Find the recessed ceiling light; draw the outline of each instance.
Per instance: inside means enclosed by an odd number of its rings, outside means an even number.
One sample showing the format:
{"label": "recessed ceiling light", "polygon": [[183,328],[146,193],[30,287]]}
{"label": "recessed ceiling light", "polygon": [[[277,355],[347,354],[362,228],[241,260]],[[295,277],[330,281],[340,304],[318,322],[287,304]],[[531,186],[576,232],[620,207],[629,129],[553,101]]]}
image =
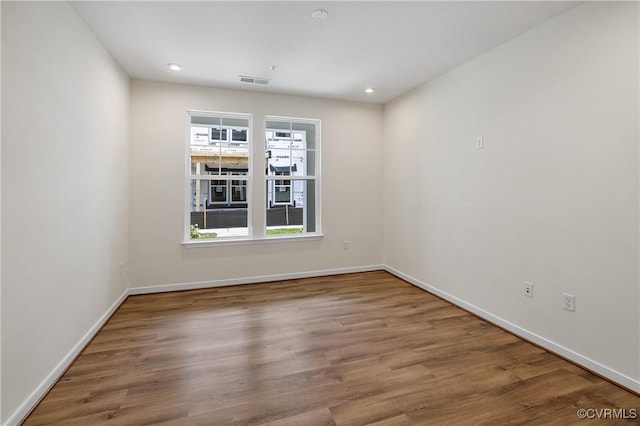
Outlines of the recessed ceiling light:
{"label": "recessed ceiling light", "polygon": [[174,63],[168,63],[167,66],[170,70],[174,71],[178,71],[182,70],[182,66],[178,64]]}
{"label": "recessed ceiling light", "polygon": [[313,11],[311,15],[314,20],[319,21],[324,20],[328,18],[328,13],[326,10],[322,9],[317,9]]}
{"label": "recessed ceiling light", "polygon": [[374,93],[375,89],[371,87],[365,89],[365,93],[369,94]]}

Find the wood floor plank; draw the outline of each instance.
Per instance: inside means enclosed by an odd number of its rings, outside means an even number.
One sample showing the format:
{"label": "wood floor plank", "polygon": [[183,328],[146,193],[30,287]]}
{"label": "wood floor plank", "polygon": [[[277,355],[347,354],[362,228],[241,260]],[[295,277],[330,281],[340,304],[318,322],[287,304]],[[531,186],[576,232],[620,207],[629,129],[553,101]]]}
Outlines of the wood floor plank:
{"label": "wood floor plank", "polygon": [[138,425],[151,424],[169,426],[222,425],[366,425],[391,426],[414,425],[492,425],[515,424],[540,425],[640,425],[638,418],[596,420],[580,419],[575,412],[581,408],[633,409],[640,413],[640,398],[554,355],[547,352],[385,272],[370,272],[249,285],[134,296],[128,298],[26,420],[23,425]]}

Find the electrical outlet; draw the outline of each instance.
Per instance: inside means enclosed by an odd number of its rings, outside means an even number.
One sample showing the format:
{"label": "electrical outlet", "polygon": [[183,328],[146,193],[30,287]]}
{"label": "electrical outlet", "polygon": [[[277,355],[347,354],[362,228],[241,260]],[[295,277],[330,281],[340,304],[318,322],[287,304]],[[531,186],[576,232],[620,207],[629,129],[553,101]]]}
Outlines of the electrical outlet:
{"label": "electrical outlet", "polygon": [[343,248],[344,250],[348,250],[349,248],[349,241],[345,240],[343,243]]}
{"label": "electrical outlet", "polygon": [[523,287],[524,295],[531,298],[533,297],[533,284],[528,282],[524,282],[523,285]]}
{"label": "electrical outlet", "polygon": [[122,276],[123,274],[124,266],[124,262],[120,262],[119,269],[119,275]]}
{"label": "electrical outlet", "polygon": [[478,136],[475,141],[475,148],[478,149],[483,149],[484,147],[484,139],[482,136]]}
{"label": "electrical outlet", "polygon": [[566,310],[571,311],[575,311],[575,296],[571,294],[565,293],[563,293],[563,308]]}

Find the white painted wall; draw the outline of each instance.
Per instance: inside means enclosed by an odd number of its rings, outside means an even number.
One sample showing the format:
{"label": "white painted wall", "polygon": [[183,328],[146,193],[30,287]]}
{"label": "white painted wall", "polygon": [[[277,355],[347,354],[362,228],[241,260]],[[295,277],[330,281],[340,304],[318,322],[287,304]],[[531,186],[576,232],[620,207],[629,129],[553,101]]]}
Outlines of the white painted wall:
{"label": "white painted wall", "polygon": [[[639,257],[638,84],[638,3],[587,3],[384,106],[308,98],[139,81],[131,83],[71,8],[66,3],[1,3],[2,39],[1,275],[1,422],[30,407],[62,361],[127,288],[254,277],[362,267],[386,262],[390,267],[583,356],[637,382],[640,378]],[[253,113],[257,148],[264,114],[322,119],[323,141],[323,239],[308,241],[186,249],[180,244],[183,234],[185,111],[191,109]],[[563,290],[577,295],[577,312],[563,311],[560,306]],[[534,299],[522,297],[523,280],[535,283]],[[477,151],[472,145],[476,136],[485,136],[486,148]],[[130,274],[119,275],[119,262],[131,263]],[[342,241],[350,240],[350,250],[343,250]]]}
{"label": "white painted wall", "polygon": [[[2,356],[2,339],[1,324],[2,312],[1,308],[2,304],[1,302],[2,298],[2,269],[1,265],[2,261],[2,256],[1,243],[0,246],[0,424],[2,421],[2,385],[1,387],[2,379],[2,362],[1,364]],[[2,177],[1,169],[1,129],[0,131],[0,241],[2,241],[1,234],[1,219],[2,215],[1,200],[1,186]],[[2,9],[0,6],[0,34],[2,34],[2,18]],[[2,119],[1,108],[2,102],[0,102],[0,130],[2,127]],[[0,98],[1,100],[2,89],[2,85],[0,83]],[[0,67],[0,82],[2,79],[2,75],[1,66]],[[0,47],[0,65],[2,62],[1,57],[1,53],[2,49]],[[0,41],[1,43],[1,36]]]}
{"label": "white painted wall", "polygon": [[[380,264],[382,256],[382,128],[382,106],[311,98],[133,80],[131,84],[131,237],[130,241],[131,271],[130,279],[132,287],[222,280],[271,275],[349,268]],[[324,237],[320,240],[186,249],[183,245],[184,207],[185,116],[188,109],[248,113],[253,114],[254,149],[264,149],[263,115],[275,115],[322,119],[322,216]],[[254,164],[254,174],[265,173],[262,165]],[[349,250],[343,250],[343,240],[351,241]],[[264,201],[264,192],[257,196]]]}
{"label": "white painted wall", "polygon": [[[127,259],[128,183],[129,79],[67,3],[57,2],[2,2],[2,295],[2,423],[12,416],[114,302],[127,287],[126,276],[119,276],[119,261]],[[94,188],[100,188],[98,198]]]}
{"label": "white painted wall", "polygon": [[[386,105],[384,129],[385,199],[385,263],[412,277],[594,361],[638,383],[640,379],[639,210],[639,44],[638,3],[588,2],[493,50]],[[576,295],[576,313],[562,310],[562,292]],[[523,297],[522,281],[534,282],[534,299]],[[474,149],[475,136],[484,136],[485,149]]]}

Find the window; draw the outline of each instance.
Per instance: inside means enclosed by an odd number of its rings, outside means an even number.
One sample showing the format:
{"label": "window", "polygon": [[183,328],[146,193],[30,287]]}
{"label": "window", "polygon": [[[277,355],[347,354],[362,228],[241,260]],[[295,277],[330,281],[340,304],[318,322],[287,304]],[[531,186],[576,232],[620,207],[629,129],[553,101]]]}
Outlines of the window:
{"label": "window", "polygon": [[188,212],[188,229],[186,229],[186,240],[228,237],[248,237],[250,204],[248,194],[250,162],[250,143],[249,132],[251,119],[250,115],[189,111],[188,116],[188,124],[190,137],[188,141]]}
{"label": "window", "polygon": [[297,237],[320,234],[320,120],[266,116],[263,129],[264,138],[252,138],[252,117],[248,114],[224,113],[200,111],[187,111],[187,136],[185,242],[214,242],[234,240],[264,240],[268,238]]}
{"label": "window", "polygon": [[320,121],[316,120],[279,117],[265,117],[265,156],[267,163],[265,176],[267,193],[266,208],[266,235],[274,235],[319,232],[319,161]]}

